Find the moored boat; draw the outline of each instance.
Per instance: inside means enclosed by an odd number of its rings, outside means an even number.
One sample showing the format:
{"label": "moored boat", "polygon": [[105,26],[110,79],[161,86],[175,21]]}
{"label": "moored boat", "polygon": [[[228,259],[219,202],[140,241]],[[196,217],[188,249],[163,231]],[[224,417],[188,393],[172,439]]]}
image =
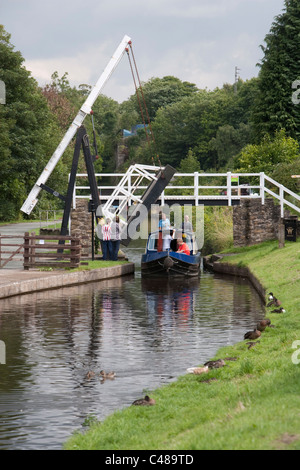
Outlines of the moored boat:
{"label": "moored boat", "polygon": [[[153,232],[149,236],[147,241],[146,250],[142,256],[141,265],[141,270],[142,276],[177,276],[192,277],[199,276],[200,272],[200,266],[201,256],[198,250],[194,233],[189,232],[183,233],[172,228],[166,230]],[[184,252],[178,252],[178,242],[182,239],[188,250]]]}

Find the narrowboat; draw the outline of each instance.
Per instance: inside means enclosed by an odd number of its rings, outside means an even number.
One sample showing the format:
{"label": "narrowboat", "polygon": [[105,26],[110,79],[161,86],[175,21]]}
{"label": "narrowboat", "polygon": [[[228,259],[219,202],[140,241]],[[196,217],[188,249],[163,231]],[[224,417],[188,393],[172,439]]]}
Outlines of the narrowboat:
{"label": "narrowboat", "polygon": [[[164,276],[170,277],[172,276],[195,277],[200,275],[200,269],[201,255],[198,249],[194,233],[190,232],[183,233],[172,228],[166,230],[153,232],[149,236],[147,241],[145,253],[142,255],[141,264],[141,273],[143,277]],[[183,242],[188,248],[187,252],[178,252],[179,244]]]}

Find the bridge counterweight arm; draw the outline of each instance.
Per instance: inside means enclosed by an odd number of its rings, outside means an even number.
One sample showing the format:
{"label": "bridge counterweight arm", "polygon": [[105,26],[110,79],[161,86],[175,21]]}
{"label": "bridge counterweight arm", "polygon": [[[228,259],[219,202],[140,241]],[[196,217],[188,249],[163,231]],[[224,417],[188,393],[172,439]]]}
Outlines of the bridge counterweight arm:
{"label": "bridge counterweight arm", "polygon": [[45,185],[52,172],[79,128],[82,124],[87,114],[90,113],[93,105],[100,93],[103,87],[120,61],[131,39],[125,35],[120,44],[114,53],[105,69],[99,78],[97,82],[79,111],[65,135],[56,149],[30,193],[23,205],[21,209],[24,213],[30,214],[39,200],[37,198],[42,188],[41,185]]}

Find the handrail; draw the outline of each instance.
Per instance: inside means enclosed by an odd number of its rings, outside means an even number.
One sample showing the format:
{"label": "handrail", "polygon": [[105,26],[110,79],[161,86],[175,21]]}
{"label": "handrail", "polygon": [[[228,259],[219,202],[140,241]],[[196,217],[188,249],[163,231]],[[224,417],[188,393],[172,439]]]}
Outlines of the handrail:
{"label": "handrail", "polygon": [[[300,203],[300,196],[295,193],[262,172],[258,173],[237,173],[233,172],[221,173],[207,173],[195,172],[193,173],[176,173],[173,178],[171,184],[167,186],[159,198],[162,204],[169,200],[192,200],[196,206],[199,205],[199,201],[208,201],[214,199],[227,201],[228,206],[232,206],[232,201],[248,198],[260,198],[263,206],[265,203],[265,196],[267,193],[279,201],[281,210],[281,217],[284,218],[284,206],[288,206],[300,214],[300,208],[285,198],[286,193]],[[135,187],[134,178],[141,178],[140,171],[133,172],[125,178],[126,173],[97,173],[95,178],[118,177],[122,177],[125,183],[123,196],[118,197],[124,206],[125,201],[131,206],[130,192],[132,187]],[[226,184],[207,186],[199,183],[199,178],[226,178]],[[232,177],[239,178],[250,178],[254,177],[259,178],[259,184],[232,184]],[[89,190],[89,186],[79,186],[75,185],[73,200],[73,207],[76,208],[76,199],[90,198],[90,194],[84,195],[78,195],[76,190]],[[113,190],[117,186],[109,185],[99,185],[100,196],[102,201],[107,201],[113,196],[109,194],[101,194],[102,191],[108,190]],[[189,185],[175,185],[176,179],[182,177],[188,177],[193,178],[193,184]],[[271,184],[279,190],[279,194],[277,194],[266,186],[267,182]],[[179,190],[191,190],[191,195],[181,194],[182,195],[175,194]],[[199,190],[216,190],[214,194],[199,194]],[[247,189],[249,194],[245,195],[241,194],[243,189]],[[76,177],[87,177],[87,174],[80,173]],[[148,187],[140,185],[138,189],[143,190]],[[147,166],[148,171],[154,167]],[[254,193],[253,190],[258,190],[258,193]]]}

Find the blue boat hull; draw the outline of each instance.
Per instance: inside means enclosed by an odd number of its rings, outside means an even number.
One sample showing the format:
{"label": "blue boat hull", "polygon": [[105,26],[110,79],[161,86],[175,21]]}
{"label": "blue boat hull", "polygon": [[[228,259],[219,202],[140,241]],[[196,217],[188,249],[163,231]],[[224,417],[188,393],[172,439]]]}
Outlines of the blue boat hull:
{"label": "blue boat hull", "polygon": [[141,270],[142,276],[176,276],[195,277],[200,275],[200,264],[201,258],[200,253],[193,255],[187,255],[182,253],[163,251],[161,252],[148,252],[142,255],[141,266]]}

